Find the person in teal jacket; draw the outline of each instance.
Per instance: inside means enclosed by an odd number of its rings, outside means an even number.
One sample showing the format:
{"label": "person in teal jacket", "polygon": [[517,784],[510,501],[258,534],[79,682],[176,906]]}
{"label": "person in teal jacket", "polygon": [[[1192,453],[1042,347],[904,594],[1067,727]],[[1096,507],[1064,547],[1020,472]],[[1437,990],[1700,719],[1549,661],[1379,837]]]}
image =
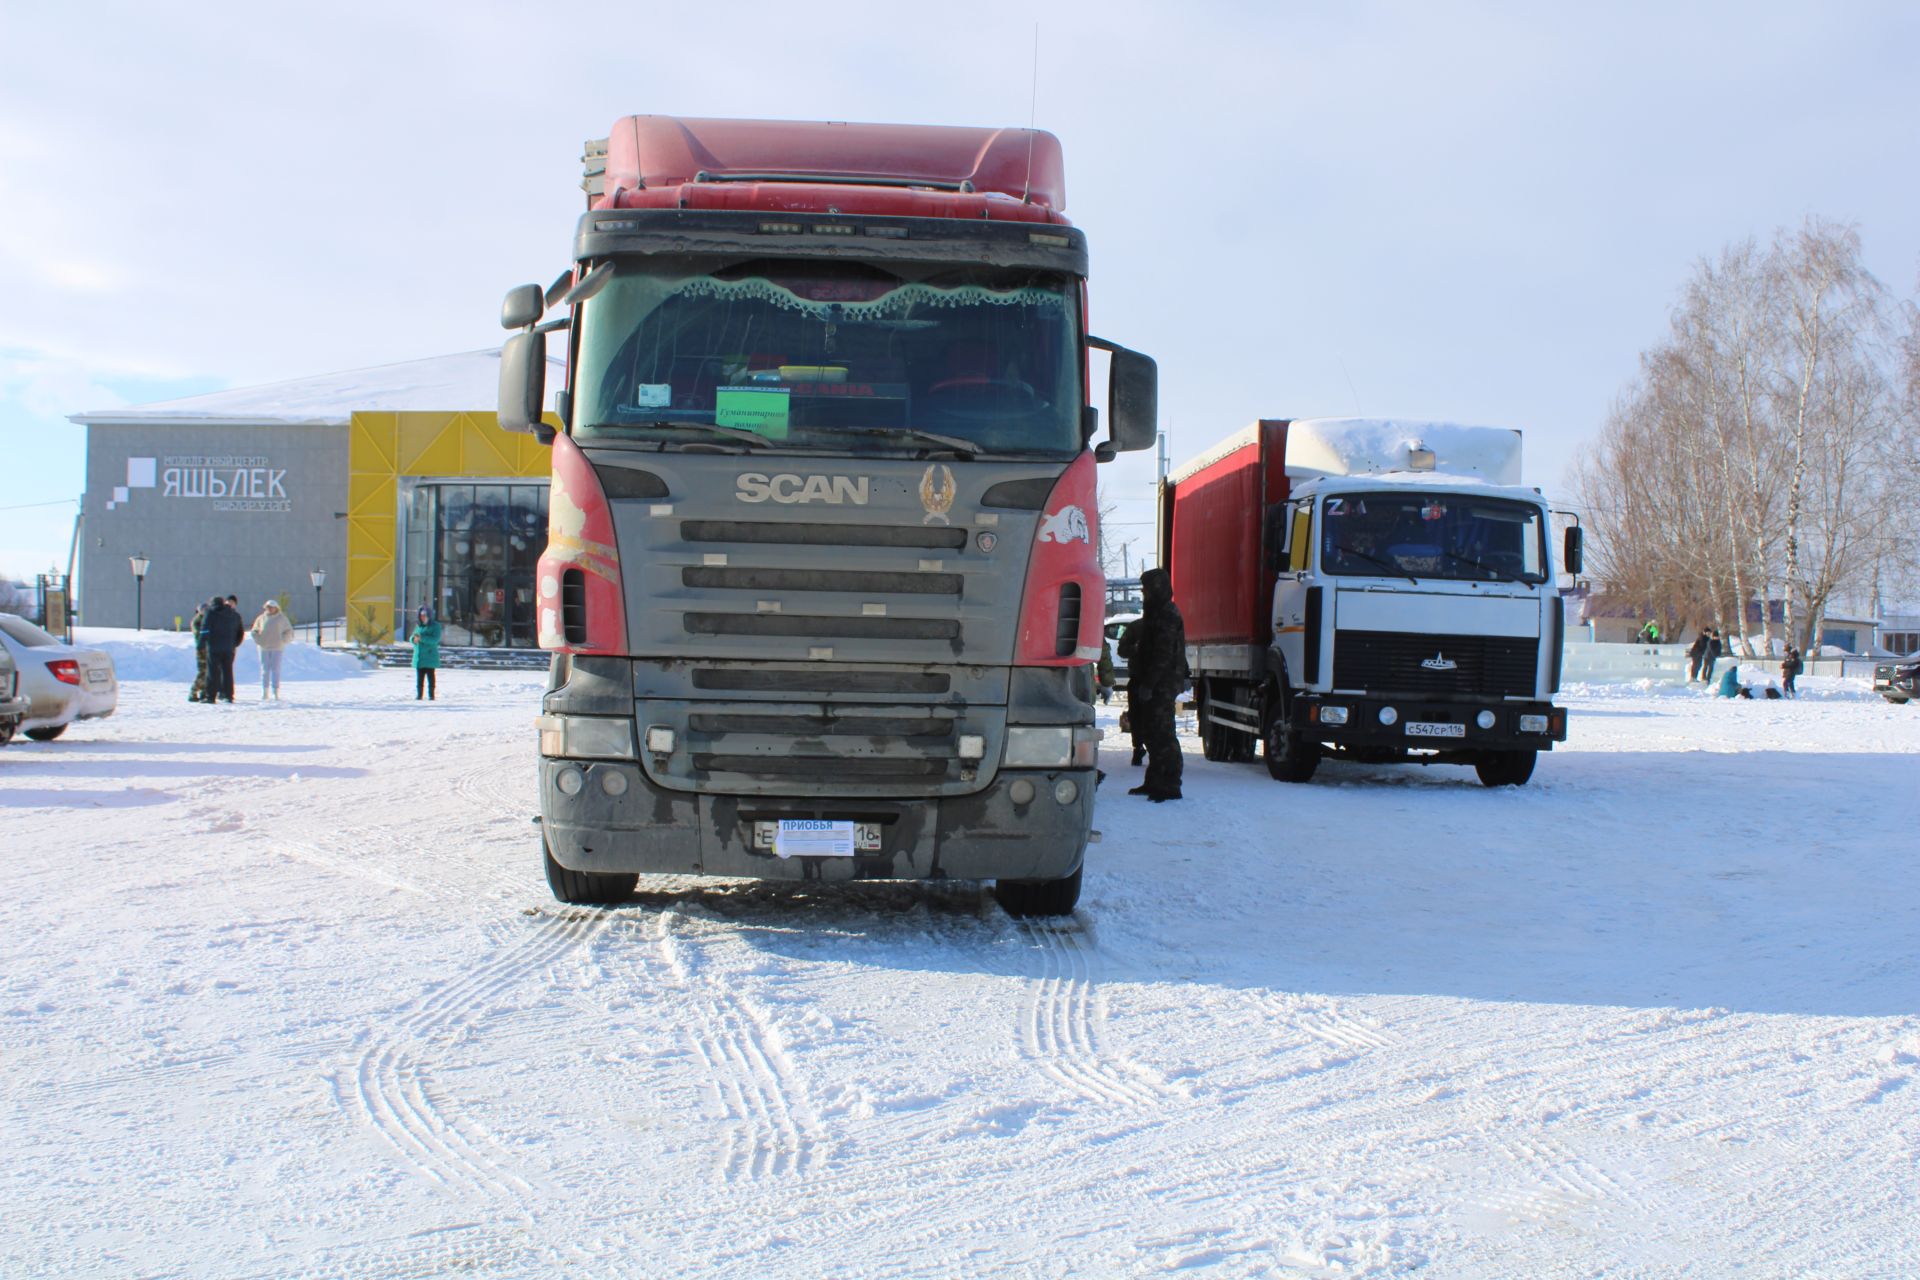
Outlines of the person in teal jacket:
{"label": "person in teal jacket", "polygon": [[416,700],[434,700],[442,625],[437,619],[429,606],[423,605],[418,609],[416,625],[410,638],[413,650],[412,663],[416,676]]}

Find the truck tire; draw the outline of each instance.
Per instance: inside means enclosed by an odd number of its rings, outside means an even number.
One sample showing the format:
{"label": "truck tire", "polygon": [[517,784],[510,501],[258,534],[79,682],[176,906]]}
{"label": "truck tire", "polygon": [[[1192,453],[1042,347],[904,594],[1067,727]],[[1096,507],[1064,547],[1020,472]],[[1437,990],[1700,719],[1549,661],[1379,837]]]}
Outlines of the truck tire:
{"label": "truck tire", "polygon": [[1480,781],[1486,786],[1491,787],[1524,785],[1529,779],[1535,767],[1537,750],[1517,750],[1515,751],[1486,753],[1477,759],[1474,766]]}
{"label": "truck tire", "polygon": [[1317,768],[1320,758],[1319,745],[1292,731],[1289,714],[1291,700],[1278,690],[1270,691],[1263,745],[1267,769],[1271,777],[1278,781],[1304,783],[1310,780]]}
{"label": "truck tire", "polygon": [[0,720],[0,747],[10,742],[13,737],[18,724],[18,720]]}
{"label": "truck tire", "polygon": [[55,740],[63,734],[67,726],[63,724],[54,726],[43,726],[25,730],[24,734],[30,740],[42,742]]}
{"label": "truck tire", "polygon": [[995,895],[1008,915],[1019,918],[1064,916],[1072,913],[1080,895],[1084,865],[1066,877],[1055,880],[1001,880],[995,882]]}
{"label": "truck tire", "polygon": [[554,897],[561,902],[577,905],[604,905],[622,901],[631,896],[637,883],[637,873],[595,873],[575,871],[563,867],[554,860],[543,836],[542,849],[546,878]]}

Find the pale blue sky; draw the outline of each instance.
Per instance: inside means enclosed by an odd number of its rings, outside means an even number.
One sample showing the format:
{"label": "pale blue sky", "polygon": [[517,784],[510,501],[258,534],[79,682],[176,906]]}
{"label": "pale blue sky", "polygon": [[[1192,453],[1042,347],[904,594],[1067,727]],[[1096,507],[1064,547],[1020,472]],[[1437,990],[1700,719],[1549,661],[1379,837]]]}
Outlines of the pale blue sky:
{"label": "pale blue sky", "polygon": [[[1527,481],[1553,488],[1652,339],[1693,259],[1813,213],[1859,223],[1870,267],[1904,294],[1920,275],[1919,5],[1886,3],[1547,6],[1511,4],[1143,5],[1050,5],[1041,10],[1036,121],[1064,139],[1070,214],[1091,236],[1095,329],[1158,357],[1176,462],[1258,416],[1395,415],[1519,426],[1528,433]],[[0,449],[0,572],[22,574],[65,560],[72,509],[31,507],[79,493],[83,438],[66,413],[495,345],[501,291],[562,270],[578,211],[578,146],[627,112],[1024,125],[1029,117],[1035,9],[1022,5],[342,4],[288,13],[242,4],[36,6],[0,4]],[[1140,455],[1102,472],[1128,520],[1147,520],[1151,461]]]}

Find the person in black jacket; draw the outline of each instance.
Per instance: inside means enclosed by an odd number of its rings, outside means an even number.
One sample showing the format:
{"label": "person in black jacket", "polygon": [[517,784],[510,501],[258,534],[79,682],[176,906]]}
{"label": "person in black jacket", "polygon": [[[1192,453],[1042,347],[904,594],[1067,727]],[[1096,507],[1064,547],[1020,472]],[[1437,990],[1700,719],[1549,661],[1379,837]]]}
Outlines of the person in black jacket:
{"label": "person in black jacket", "polygon": [[1687,651],[1689,662],[1689,682],[1699,680],[1700,671],[1709,642],[1709,630],[1703,627]]}
{"label": "person in black jacket", "polygon": [[1723,642],[1717,629],[1710,628],[1708,632],[1708,642],[1703,657],[1701,669],[1701,679],[1703,683],[1711,684],[1715,667],[1724,650]]}
{"label": "person in black jacket", "polygon": [[202,634],[206,642],[208,659],[207,702],[234,701],[233,665],[237,650],[246,632],[246,624],[238,611],[227,600],[216,597],[202,625]]}
{"label": "person in black jacket", "polygon": [[1118,653],[1128,662],[1130,720],[1149,756],[1144,782],[1128,794],[1143,794],[1155,803],[1182,798],[1183,760],[1174,727],[1175,705],[1188,680],[1183,619],[1172,597],[1170,578],[1164,569],[1154,568],[1141,575],[1143,614],[1123,635]]}

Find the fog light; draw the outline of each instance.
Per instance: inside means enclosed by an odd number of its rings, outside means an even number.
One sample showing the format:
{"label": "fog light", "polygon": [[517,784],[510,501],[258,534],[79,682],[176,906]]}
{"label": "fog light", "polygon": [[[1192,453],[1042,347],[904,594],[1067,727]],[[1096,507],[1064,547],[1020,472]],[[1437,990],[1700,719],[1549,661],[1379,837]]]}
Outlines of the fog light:
{"label": "fog light", "polygon": [[1322,724],[1333,726],[1340,726],[1348,723],[1349,715],[1349,709],[1343,706],[1321,706],[1319,710],[1319,719]]}
{"label": "fog light", "polygon": [[1378,714],[1379,721],[1382,725],[1391,726],[1398,722],[1398,712],[1393,706],[1386,706],[1381,708]]}
{"label": "fog light", "polygon": [[957,753],[962,760],[980,760],[984,758],[986,745],[984,736],[976,734],[961,734],[958,740]]}
{"label": "fog light", "polygon": [[1491,730],[1496,722],[1496,715],[1491,710],[1483,710],[1478,713],[1475,722],[1481,730]]}
{"label": "fog light", "polygon": [[584,785],[584,778],[579,770],[571,767],[561,769],[557,777],[556,784],[561,792],[568,796],[574,796],[580,793]]}
{"label": "fog light", "polygon": [[1071,805],[1077,800],[1078,790],[1077,784],[1072,779],[1061,779],[1054,785],[1053,794],[1056,802],[1063,806]]}
{"label": "fog light", "polygon": [[1035,799],[1036,791],[1033,783],[1029,780],[1022,778],[1011,783],[1008,789],[1009,796],[1014,804],[1023,806],[1031,803]]}
{"label": "fog light", "polygon": [[598,772],[603,793],[611,797],[619,797],[627,792],[629,785],[627,777],[618,768],[605,768]]}
{"label": "fog light", "polygon": [[1518,723],[1520,731],[1528,733],[1546,733],[1549,721],[1545,715],[1526,714],[1519,717]]}
{"label": "fog light", "polygon": [[646,745],[649,752],[656,755],[670,755],[675,747],[675,732],[670,726],[650,726],[646,733]]}

